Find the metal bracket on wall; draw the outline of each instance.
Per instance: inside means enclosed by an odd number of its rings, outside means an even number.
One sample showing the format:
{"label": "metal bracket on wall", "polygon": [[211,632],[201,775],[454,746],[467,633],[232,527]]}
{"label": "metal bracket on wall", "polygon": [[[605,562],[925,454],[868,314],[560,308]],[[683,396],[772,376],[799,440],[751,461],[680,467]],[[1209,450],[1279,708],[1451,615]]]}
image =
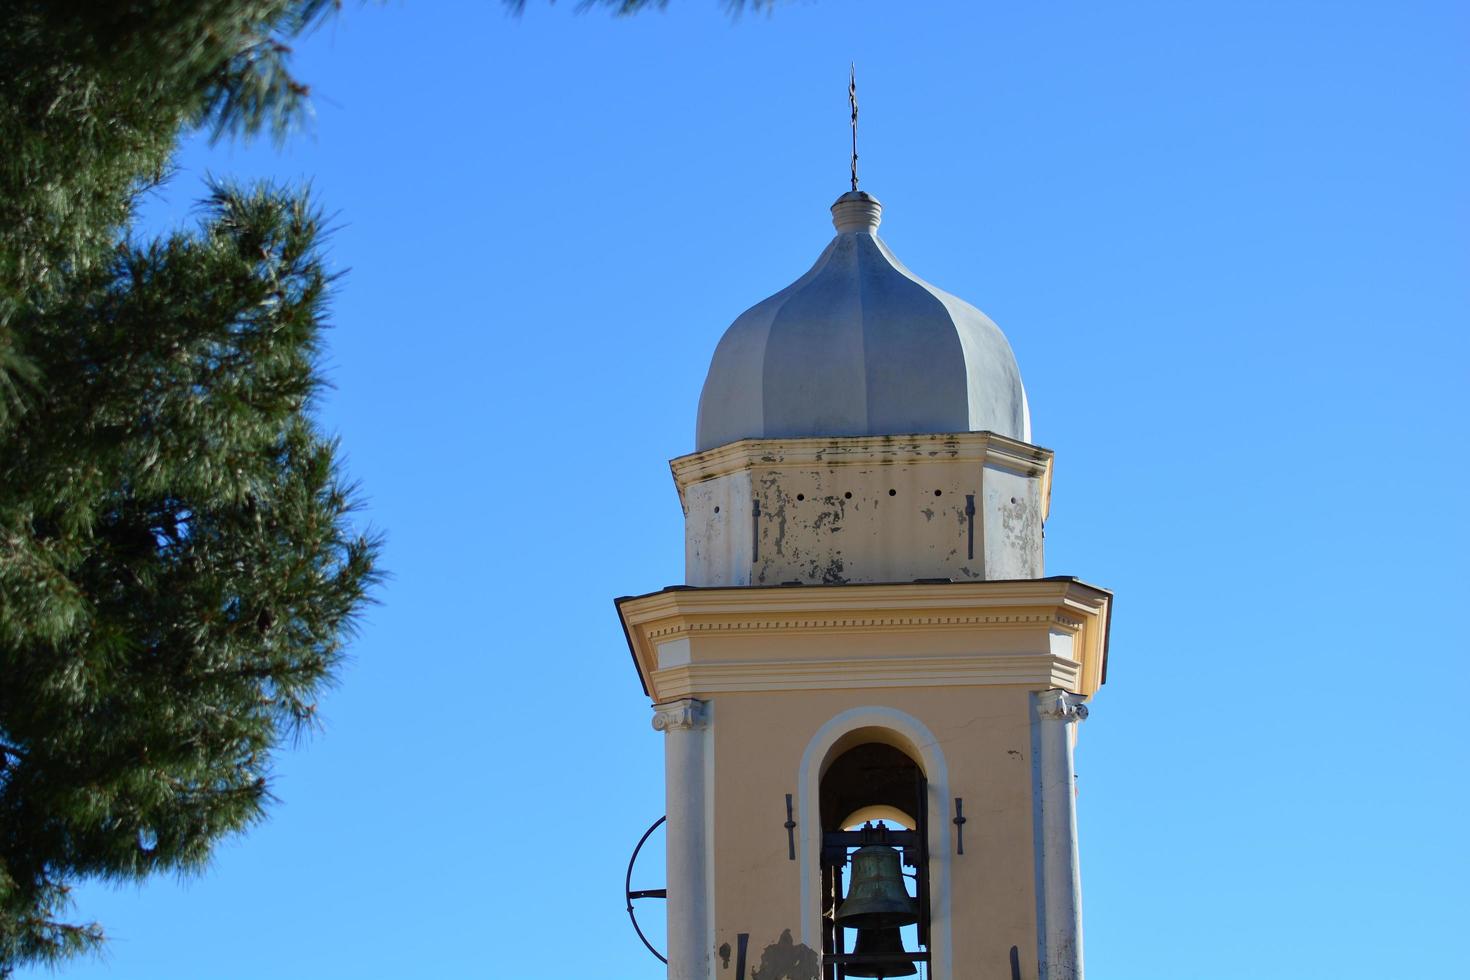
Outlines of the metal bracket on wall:
{"label": "metal bracket on wall", "polygon": [[965,513],[967,518],[968,544],[968,560],[974,560],[974,520],[976,512],[975,501],[975,495],[967,493],[966,498]]}
{"label": "metal bracket on wall", "polygon": [[758,520],[761,514],[760,503],[758,499],[753,501],[752,512],[752,562],[758,561],[759,557],[759,529]]}
{"label": "metal bracket on wall", "polygon": [[959,797],[955,797],[955,816],[952,821],[956,827],[957,847],[957,854],[964,855],[963,832],[963,828],[967,820],[963,815],[962,810],[963,800]]}
{"label": "metal bracket on wall", "polygon": [[794,861],[796,857],[794,842],[794,830],[797,825],[793,818],[793,794],[785,794],[786,810],[786,819],[784,826],[788,834],[788,859]]}

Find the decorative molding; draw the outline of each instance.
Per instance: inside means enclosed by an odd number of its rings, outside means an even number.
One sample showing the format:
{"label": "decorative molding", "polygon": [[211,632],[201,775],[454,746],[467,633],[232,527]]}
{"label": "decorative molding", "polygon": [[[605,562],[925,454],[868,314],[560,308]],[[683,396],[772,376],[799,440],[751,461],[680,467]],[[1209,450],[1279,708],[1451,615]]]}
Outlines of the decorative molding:
{"label": "decorative molding", "polygon": [[[657,702],[729,691],[907,686],[926,683],[1017,684],[1033,688],[1061,688],[1091,696],[1101,684],[1112,598],[1108,592],[1069,578],[943,583],[879,583],[836,586],[676,588],[618,600],[617,605],[644,687]],[[691,642],[689,663],[659,665],[658,646],[685,637]],[[830,659],[792,659],[808,636],[824,636]],[[837,654],[830,642],[851,636],[864,655]],[[943,652],[924,652],[926,633],[943,636]],[[1057,633],[1069,633],[1074,641],[1053,655]]]}
{"label": "decorative molding", "polygon": [[1053,689],[1036,693],[1036,703],[1038,715],[1044,719],[1061,721],[1065,723],[1083,721],[1089,716],[1089,710],[1082,696],[1058,689]]}
{"label": "decorative molding", "polygon": [[709,632],[761,631],[765,632],[794,631],[810,632],[827,631],[849,632],[858,630],[925,627],[1023,626],[1052,625],[1075,632],[1084,626],[1080,621],[1057,614],[997,614],[962,616],[897,616],[811,620],[795,619],[740,621],[686,621],[648,630],[647,637],[655,643],[688,633]]}
{"label": "decorative molding", "polygon": [[1018,614],[1028,609],[1050,613],[1064,609],[1084,618],[1102,610],[1112,597],[1107,591],[1071,578],[1054,577],[1041,579],[979,580],[945,583],[920,582],[876,583],[855,583],[839,585],[696,587],[678,586],[643,595],[619,598],[619,606],[636,607],[636,621],[645,623],[667,614],[690,614],[726,616],[748,613],[777,616],[805,613],[830,616],[847,612],[863,616],[878,609],[888,614],[915,614],[932,611],[940,614],[977,613],[983,610],[1008,611]]}
{"label": "decorative molding", "polygon": [[738,472],[757,469],[835,467],[851,465],[938,462],[943,463],[971,463],[994,466],[1023,475],[1040,477],[1049,491],[1053,451],[989,432],[967,432],[888,436],[830,437],[742,440],[707,451],[671,459],[670,466],[682,500],[684,489],[694,484]]}
{"label": "decorative molding", "polygon": [[671,731],[702,730],[708,726],[709,714],[707,701],[690,698],[676,700],[654,705],[654,716],[651,723],[655,731],[666,733]]}
{"label": "decorative molding", "polygon": [[655,692],[662,697],[757,691],[826,690],[903,687],[1013,685],[1041,687],[1078,687],[1082,665],[1054,655],[1034,654],[984,654],[937,657],[896,657],[811,660],[716,662],[697,663],[653,672],[651,680]]}

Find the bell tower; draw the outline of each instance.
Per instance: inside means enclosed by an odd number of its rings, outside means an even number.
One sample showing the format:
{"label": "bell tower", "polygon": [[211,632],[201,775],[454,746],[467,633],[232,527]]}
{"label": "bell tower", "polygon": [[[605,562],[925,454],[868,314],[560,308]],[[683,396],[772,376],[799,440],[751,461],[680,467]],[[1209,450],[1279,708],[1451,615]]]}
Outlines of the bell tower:
{"label": "bell tower", "polygon": [[686,583],[616,602],[638,673],[664,741],[666,762],[668,977],[674,980],[811,980],[914,976],[936,980],[1079,980],[1083,973],[1073,756],[1077,726],[1105,675],[1111,595],[1074,578],[1044,575],[1042,537],[1049,499],[1053,453],[1032,443],[1025,391],[1010,344],[984,313],[909,273],[877,235],[882,208],[867,192],[843,193],[831,209],[837,234],[805,276],[739,316],[718,344],[700,400],[695,451],[670,463],[686,519]]}

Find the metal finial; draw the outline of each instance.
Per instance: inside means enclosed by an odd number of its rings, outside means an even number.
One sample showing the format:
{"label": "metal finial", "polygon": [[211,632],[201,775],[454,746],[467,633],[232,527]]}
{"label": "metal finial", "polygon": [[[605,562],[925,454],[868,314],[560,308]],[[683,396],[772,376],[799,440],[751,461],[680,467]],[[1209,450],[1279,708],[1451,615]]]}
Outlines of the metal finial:
{"label": "metal finial", "polygon": [[850,68],[849,98],[851,109],[852,147],[851,160],[851,188],[855,193],[858,189],[858,161],[857,140],[858,106],[856,95],[855,70],[855,63],[851,63]]}

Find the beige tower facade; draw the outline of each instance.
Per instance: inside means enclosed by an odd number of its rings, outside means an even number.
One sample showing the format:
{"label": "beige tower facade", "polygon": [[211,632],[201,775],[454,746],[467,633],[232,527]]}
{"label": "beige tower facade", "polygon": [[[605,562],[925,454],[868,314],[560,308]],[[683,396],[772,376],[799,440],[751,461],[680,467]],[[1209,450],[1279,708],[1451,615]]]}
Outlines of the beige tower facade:
{"label": "beige tower facade", "polygon": [[[738,319],[716,353],[701,405],[697,452],[671,463],[686,519],[686,581],[653,594],[618,599],[618,609],[666,751],[669,977],[681,980],[774,980],[913,975],[942,980],[1073,980],[1083,975],[1073,760],[1077,726],[1105,675],[1111,594],[1072,578],[1044,576],[1042,537],[1048,506],[1053,454],[1030,443],[1028,408],[1009,345],[983,313],[912,276],[876,236],[880,206],[866,194],[847,194],[832,208],[838,235],[809,274]],[[907,892],[903,929],[854,926],[879,920],[854,914],[866,855],[893,850],[906,876],[880,883]]]}

